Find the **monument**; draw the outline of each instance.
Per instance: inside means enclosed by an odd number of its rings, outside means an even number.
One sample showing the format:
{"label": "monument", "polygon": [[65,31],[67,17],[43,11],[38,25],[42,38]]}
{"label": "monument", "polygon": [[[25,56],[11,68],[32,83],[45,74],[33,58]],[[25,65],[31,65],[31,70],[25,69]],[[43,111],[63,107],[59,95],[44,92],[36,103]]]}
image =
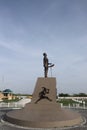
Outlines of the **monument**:
{"label": "monument", "polygon": [[74,112],[67,109],[65,109],[61,108],[59,103],[56,102],[56,93],[57,95],[56,88],[56,78],[54,77],[48,77],[48,71],[49,67],[53,67],[55,65],[51,63],[50,64],[46,53],[43,53],[44,58],[43,59],[44,73],[44,77],[39,77],[37,80],[33,94],[33,97],[31,103],[28,103],[24,108],[20,110],[16,110],[8,112],[4,117],[4,120],[13,124],[15,124],[21,126],[32,128],[54,128],[59,127],[57,128],[64,127],[73,126],[81,123],[82,121],[82,119],[79,113]]}

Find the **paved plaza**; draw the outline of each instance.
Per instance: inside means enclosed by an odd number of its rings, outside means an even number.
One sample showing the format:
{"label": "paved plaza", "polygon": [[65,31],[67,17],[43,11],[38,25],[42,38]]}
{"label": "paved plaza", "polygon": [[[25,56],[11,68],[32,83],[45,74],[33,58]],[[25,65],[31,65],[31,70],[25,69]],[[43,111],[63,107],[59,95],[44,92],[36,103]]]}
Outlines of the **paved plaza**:
{"label": "paved plaza", "polygon": [[[24,128],[20,127],[22,128],[12,125],[8,125],[10,124],[2,123],[0,120],[0,130],[87,130],[87,121],[86,123],[87,117],[87,110],[83,110],[81,109],[79,110],[75,110],[77,111],[83,116],[85,120],[85,124],[81,124],[80,126],[77,126],[69,128],[70,127],[66,128],[60,128],[62,129],[56,128],[50,128],[52,129],[46,128],[48,129],[42,128],[44,129],[40,128]],[[4,109],[0,109],[0,119],[1,121],[1,117],[7,112],[11,110],[5,108]]]}

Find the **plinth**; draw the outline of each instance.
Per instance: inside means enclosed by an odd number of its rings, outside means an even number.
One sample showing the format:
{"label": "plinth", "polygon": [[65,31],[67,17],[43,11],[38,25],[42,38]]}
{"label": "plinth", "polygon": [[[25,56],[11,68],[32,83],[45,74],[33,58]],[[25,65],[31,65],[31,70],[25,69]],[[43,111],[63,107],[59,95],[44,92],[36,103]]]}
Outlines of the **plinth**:
{"label": "plinth", "polygon": [[7,121],[14,124],[26,127],[41,128],[47,128],[60,127],[64,127],[73,126],[81,123],[82,122],[82,118],[81,118],[80,114],[77,113],[69,110],[67,109],[62,109],[58,103],[56,103],[56,78],[38,78],[36,84],[31,103],[27,104],[23,109],[19,110],[12,111],[7,113],[4,118]]}

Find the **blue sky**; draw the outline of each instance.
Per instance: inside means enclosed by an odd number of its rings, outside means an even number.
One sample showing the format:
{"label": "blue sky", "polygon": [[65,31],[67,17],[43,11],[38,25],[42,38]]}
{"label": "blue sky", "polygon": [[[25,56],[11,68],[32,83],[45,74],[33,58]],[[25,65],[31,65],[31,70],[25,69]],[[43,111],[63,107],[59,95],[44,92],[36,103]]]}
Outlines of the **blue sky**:
{"label": "blue sky", "polygon": [[[56,77],[57,83],[57,89],[58,93],[71,93],[69,94],[84,92],[82,93],[87,93],[87,0],[0,0],[0,90],[8,88],[14,91],[12,92],[23,93],[32,93],[34,89],[36,81],[38,77],[43,77],[43,52],[46,52],[48,55],[49,61],[55,64],[55,66],[52,70],[52,77]],[[49,77],[51,76],[51,72],[49,69]]]}

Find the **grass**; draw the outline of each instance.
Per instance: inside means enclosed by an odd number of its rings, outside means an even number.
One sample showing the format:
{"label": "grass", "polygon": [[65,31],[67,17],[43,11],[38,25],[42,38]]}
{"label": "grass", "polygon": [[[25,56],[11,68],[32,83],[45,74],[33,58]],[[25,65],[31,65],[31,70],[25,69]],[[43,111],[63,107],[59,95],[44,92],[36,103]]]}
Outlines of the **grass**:
{"label": "grass", "polygon": [[8,103],[12,102],[16,102],[20,100],[21,99],[18,98],[10,100],[6,99],[3,99],[3,102]]}
{"label": "grass", "polygon": [[77,102],[76,102],[71,99],[62,99],[57,102],[62,103],[64,104],[62,105],[68,106],[70,103],[70,105],[77,104]]}

